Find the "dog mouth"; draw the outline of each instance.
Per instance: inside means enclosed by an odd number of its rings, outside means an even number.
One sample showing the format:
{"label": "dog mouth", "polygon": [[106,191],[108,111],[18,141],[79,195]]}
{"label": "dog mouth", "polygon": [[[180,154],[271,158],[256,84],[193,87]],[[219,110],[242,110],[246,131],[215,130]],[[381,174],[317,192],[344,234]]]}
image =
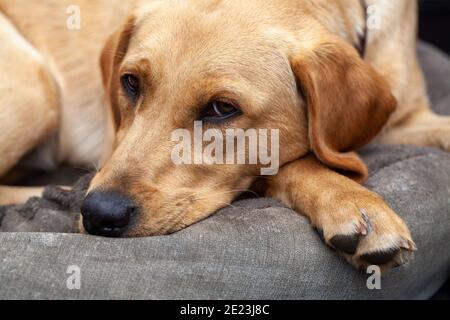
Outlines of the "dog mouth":
{"label": "dog mouth", "polygon": [[129,228],[125,227],[121,227],[107,226],[107,225],[100,227],[96,227],[88,220],[84,218],[83,217],[82,222],[82,223],[84,230],[91,235],[96,236],[115,238],[119,238],[123,236],[127,230]]}
{"label": "dog mouth", "polygon": [[248,189],[252,181],[246,179],[245,185],[233,185],[214,189],[215,184],[209,183],[205,186],[195,188],[181,187],[167,187],[163,184],[158,188],[154,185],[149,185],[143,182],[138,182],[118,188],[117,183],[98,182],[89,190],[82,203],[80,210],[81,216],[79,222],[79,228],[82,233],[103,237],[118,238],[135,238],[170,235],[197,223],[213,215],[219,210],[231,204],[243,191]]}

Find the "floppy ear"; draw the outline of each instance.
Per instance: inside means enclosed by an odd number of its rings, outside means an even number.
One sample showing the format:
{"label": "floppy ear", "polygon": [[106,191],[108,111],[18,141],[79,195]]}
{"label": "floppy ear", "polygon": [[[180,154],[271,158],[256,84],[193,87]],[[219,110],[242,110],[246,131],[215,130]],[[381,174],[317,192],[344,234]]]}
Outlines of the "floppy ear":
{"label": "floppy ear", "polygon": [[114,122],[116,127],[120,125],[120,117],[118,105],[118,91],[120,83],[118,68],[126,55],[135,24],[135,17],[131,16],[128,20],[125,25],[110,37],[103,48],[100,61],[107,102],[112,112]]}
{"label": "floppy ear", "polygon": [[111,154],[115,146],[115,140],[116,132],[120,124],[120,115],[118,102],[120,81],[119,76],[119,67],[126,54],[135,24],[135,17],[131,16],[123,27],[113,34],[106,43],[102,51],[100,60],[103,82],[105,90],[107,109],[107,137],[105,143],[105,150],[101,162],[104,163]]}
{"label": "floppy ear", "polygon": [[396,107],[397,103],[391,92],[389,85],[383,78],[361,59],[354,48],[339,38],[333,38],[326,41],[321,41],[291,59],[292,67],[297,79],[299,87],[306,101],[308,111],[309,133],[312,149],[316,156],[325,164],[359,182],[364,182],[368,176],[367,167],[354,151],[365,145],[379,133]]}

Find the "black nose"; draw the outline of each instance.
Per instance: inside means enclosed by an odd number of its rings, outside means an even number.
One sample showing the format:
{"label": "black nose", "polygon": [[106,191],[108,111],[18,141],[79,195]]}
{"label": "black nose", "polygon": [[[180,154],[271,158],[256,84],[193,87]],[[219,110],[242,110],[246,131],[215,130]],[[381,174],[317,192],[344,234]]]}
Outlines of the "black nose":
{"label": "black nose", "polygon": [[123,234],[130,222],[130,218],[136,211],[136,207],[133,201],[122,193],[114,191],[106,192],[94,191],[86,197],[82,205],[81,211],[83,218],[83,226],[88,233],[93,235],[111,237],[117,237]]}

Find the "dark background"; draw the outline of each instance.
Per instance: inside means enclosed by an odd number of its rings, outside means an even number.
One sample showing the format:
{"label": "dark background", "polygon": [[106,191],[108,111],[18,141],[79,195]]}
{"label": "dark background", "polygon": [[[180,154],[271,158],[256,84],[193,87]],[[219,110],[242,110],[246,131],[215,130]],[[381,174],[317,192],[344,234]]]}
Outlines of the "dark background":
{"label": "dark background", "polygon": [[[450,0],[420,0],[420,26],[419,28],[420,38],[435,45],[450,54]],[[450,299],[450,281],[434,298],[440,300],[444,299],[445,300]]]}
{"label": "dark background", "polygon": [[419,0],[420,8],[420,37],[425,40],[435,45],[450,54],[450,0]]}

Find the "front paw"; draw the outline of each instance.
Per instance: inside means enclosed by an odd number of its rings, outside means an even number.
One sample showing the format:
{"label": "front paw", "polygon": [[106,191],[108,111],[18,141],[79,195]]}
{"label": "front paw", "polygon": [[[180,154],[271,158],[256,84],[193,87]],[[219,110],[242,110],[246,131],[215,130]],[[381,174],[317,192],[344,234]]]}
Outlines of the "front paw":
{"label": "front paw", "polygon": [[340,253],[355,267],[364,269],[371,265],[378,265],[384,271],[400,266],[410,260],[417,248],[405,223],[385,202],[381,197],[370,192],[363,192],[359,194],[354,194],[340,197],[334,200],[332,206],[328,206],[329,213],[322,212],[316,216],[317,220],[312,222],[325,243]]}

